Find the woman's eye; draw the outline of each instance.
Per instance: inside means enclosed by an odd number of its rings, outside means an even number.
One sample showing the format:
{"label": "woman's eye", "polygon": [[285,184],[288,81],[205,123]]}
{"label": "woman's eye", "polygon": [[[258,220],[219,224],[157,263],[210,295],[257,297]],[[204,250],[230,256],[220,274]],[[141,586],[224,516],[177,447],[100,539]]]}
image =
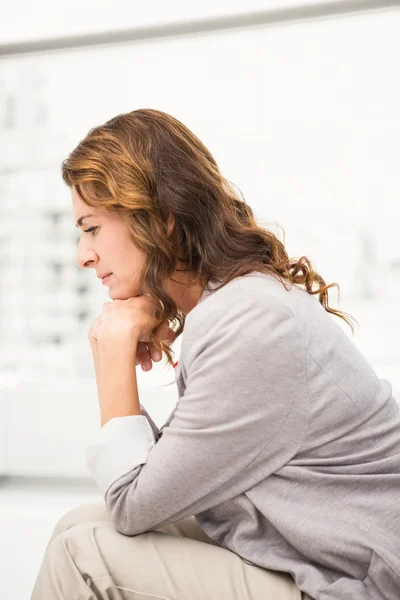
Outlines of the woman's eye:
{"label": "woman's eye", "polygon": [[87,233],[90,232],[94,232],[97,228],[98,227],[93,227],[86,230],[82,230]]}

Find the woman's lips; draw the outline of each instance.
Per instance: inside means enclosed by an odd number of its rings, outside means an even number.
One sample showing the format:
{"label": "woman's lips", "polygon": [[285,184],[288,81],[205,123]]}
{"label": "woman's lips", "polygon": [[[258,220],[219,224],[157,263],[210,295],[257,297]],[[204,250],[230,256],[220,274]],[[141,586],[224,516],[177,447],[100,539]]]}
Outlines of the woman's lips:
{"label": "woman's lips", "polygon": [[102,278],[102,284],[103,284],[107,283],[109,278],[111,277],[112,273],[109,274]]}

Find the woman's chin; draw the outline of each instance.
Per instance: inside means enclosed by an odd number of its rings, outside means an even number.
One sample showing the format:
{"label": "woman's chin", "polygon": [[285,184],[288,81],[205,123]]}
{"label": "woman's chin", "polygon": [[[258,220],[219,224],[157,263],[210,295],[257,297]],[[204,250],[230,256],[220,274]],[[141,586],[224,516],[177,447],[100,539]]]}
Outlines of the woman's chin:
{"label": "woman's chin", "polygon": [[108,297],[113,300],[119,299],[120,300],[124,300],[141,295],[137,290],[117,289],[119,288],[112,287],[114,288],[109,288]]}

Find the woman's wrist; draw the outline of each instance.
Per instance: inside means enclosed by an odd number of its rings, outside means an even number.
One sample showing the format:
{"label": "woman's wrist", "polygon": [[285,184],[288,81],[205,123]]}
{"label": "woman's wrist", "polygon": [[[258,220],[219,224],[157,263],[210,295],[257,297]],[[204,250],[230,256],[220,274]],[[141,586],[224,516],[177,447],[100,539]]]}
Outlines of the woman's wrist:
{"label": "woman's wrist", "polygon": [[125,364],[132,365],[132,360],[136,361],[137,348],[138,344],[138,340],[137,336],[131,336],[133,338],[116,340],[111,341],[110,339],[102,340],[98,340],[98,355],[103,367],[110,363]]}

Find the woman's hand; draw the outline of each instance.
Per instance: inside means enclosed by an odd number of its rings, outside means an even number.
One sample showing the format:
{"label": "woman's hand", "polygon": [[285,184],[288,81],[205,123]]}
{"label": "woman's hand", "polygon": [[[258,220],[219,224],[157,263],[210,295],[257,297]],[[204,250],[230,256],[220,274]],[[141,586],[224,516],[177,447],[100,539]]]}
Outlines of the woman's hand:
{"label": "woman's hand", "polygon": [[[89,329],[88,336],[96,367],[99,362],[99,349],[98,344],[106,345],[117,344],[118,346],[125,345],[127,349],[135,351],[136,365],[140,364],[143,370],[149,370],[152,366],[152,361],[158,362],[163,357],[154,343],[150,342],[150,337],[158,322],[155,316],[158,310],[153,300],[148,295],[124,300],[114,300],[103,305],[102,313],[95,318]],[[169,327],[169,322],[165,321],[160,329],[157,338],[167,344],[172,344],[176,337],[173,329]],[[147,362],[150,368],[144,367]]]}

